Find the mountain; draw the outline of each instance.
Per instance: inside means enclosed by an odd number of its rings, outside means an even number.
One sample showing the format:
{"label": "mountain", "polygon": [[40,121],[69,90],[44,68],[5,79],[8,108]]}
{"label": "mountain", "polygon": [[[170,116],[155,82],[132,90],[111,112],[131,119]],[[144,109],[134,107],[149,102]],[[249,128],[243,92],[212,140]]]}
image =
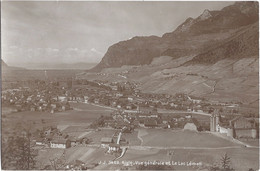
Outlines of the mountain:
{"label": "mountain", "polygon": [[20,67],[15,67],[7,65],[1,58],[1,68],[3,72],[5,72],[11,70],[26,70],[24,68]]}
{"label": "mountain", "polygon": [[238,102],[252,106],[258,110],[259,92],[259,33],[258,10],[258,2],[237,2],[232,5],[226,7],[219,11],[215,11],[205,10],[201,15],[194,19],[190,17],[186,20],[172,32],[165,34],[161,37],[152,36],[148,37],[135,37],[130,40],[122,41],[111,46],[99,64],[91,70],[81,74],[78,78],[85,78],[90,80],[125,81],[135,82],[137,86],[142,92],[171,94],[182,93],[217,101],[228,102]]}
{"label": "mountain", "polygon": [[250,25],[258,21],[258,2],[237,2],[232,5],[226,7],[219,11],[215,11],[205,10],[201,15],[194,19],[193,18],[189,18],[183,23],[173,32],[164,34],[162,37],[153,36],[145,37],[135,37],[129,40],[119,42],[109,47],[101,62],[90,71],[100,71],[105,68],[114,67],[120,67],[124,65],[139,65],[150,64],[155,57],[164,56],[172,56],[173,58],[177,58],[183,56],[203,53],[213,46],[218,46],[229,38],[230,39],[230,35],[239,32],[239,28]]}
{"label": "mountain", "polygon": [[[34,70],[82,70],[91,68],[98,64],[94,63],[86,63],[82,62],[80,63],[29,63],[19,64],[23,67],[27,69]],[[16,65],[18,65],[17,63]]]}
{"label": "mountain", "polygon": [[8,67],[8,66],[1,58],[1,67]]}

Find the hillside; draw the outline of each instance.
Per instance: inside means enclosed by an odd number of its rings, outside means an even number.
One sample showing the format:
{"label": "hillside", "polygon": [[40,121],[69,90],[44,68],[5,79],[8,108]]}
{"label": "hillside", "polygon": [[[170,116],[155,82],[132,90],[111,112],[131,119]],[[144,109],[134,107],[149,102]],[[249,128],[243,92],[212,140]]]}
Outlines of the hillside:
{"label": "hillside", "polygon": [[224,8],[219,11],[213,11],[205,10],[201,15],[194,19],[193,18],[189,18],[174,31],[170,33],[165,34],[161,37],[154,36],[146,37],[135,37],[129,40],[119,42],[109,47],[101,62],[90,71],[100,71],[104,68],[115,67],[120,67],[124,65],[139,65],[150,64],[153,58],[161,56],[171,56],[174,58],[202,53],[210,47],[217,45],[234,33],[238,31],[240,27],[247,26],[258,21],[258,2],[236,2],[235,4]]}
{"label": "hillside", "polygon": [[213,64],[220,60],[227,58],[231,58],[236,59],[245,58],[249,57],[254,56],[258,58],[259,54],[259,49],[258,51],[259,43],[258,22],[255,23],[244,28],[237,32],[233,35],[212,47],[208,48],[209,50],[200,54],[196,56],[190,61],[189,61],[185,64]]}

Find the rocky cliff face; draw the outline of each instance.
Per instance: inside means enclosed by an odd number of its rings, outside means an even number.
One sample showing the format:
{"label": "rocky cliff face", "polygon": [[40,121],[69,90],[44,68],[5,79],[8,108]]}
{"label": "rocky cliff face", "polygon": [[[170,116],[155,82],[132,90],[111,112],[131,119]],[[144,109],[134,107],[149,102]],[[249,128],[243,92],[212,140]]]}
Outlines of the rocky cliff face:
{"label": "rocky cliff face", "polygon": [[[253,37],[258,37],[258,24],[255,25],[256,29],[249,30],[250,33],[241,33],[240,29],[248,26],[258,21],[258,2],[236,2],[234,5],[228,6],[219,11],[213,11],[205,10],[201,15],[194,19],[193,18],[189,18],[174,31],[170,33],[166,33],[161,37],[152,36],[148,37],[135,37],[130,40],[122,41],[111,46],[108,50],[100,63],[90,71],[100,71],[105,68],[116,67],[120,67],[124,65],[139,65],[150,64],[153,58],[164,55],[171,56],[175,59],[183,56],[192,55],[199,55],[195,58],[198,62],[202,61],[204,64],[207,57],[213,59],[208,59],[211,63],[218,61],[216,57],[217,52],[214,48],[224,47],[227,42],[229,50],[222,50],[222,58],[229,57],[231,53],[236,55],[241,53],[246,55],[249,51],[250,45],[258,46],[258,41]],[[241,34],[240,38],[235,38]],[[230,40],[234,38],[234,42]],[[237,47],[240,51],[236,51]],[[208,52],[212,50],[214,52]]]}
{"label": "rocky cliff face", "polygon": [[207,51],[203,52],[196,56],[191,60],[186,63],[186,65],[193,64],[213,64],[221,60],[229,58],[232,59],[237,59],[252,57],[258,58],[259,56],[259,30],[258,26],[259,24],[258,22],[256,23],[248,26],[240,30],[232,36],[231,36],[227,39],[224,40],[217,44],[214,45],[216,46],[209,47]]}

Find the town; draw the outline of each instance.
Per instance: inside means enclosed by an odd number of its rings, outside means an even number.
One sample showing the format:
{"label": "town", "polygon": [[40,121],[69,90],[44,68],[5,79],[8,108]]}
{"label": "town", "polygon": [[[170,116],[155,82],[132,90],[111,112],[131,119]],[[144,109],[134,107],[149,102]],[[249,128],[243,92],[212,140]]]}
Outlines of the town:
{"label": "town", "polygon": [[[2,107],[12,108],[12,112],[18,114],[24,112],[38,113],[43,113],[54,116],[64,113],[72,113],[78,110],[81,105],[89,105],[109,110],[109,114],[104,114],[96,115],[91,123],[84,125],[77,126],[68,124],[65,128],[59,128],[59,124],[46,124],[45,120],[41,119],[41,127],[35,126],[30,127],[31,138],[36,150],[48,149],[52,153],[51,149],[96,148],[101,149],[104,154],[108,155],[110,159],[116,161],[124,158],[130,149],[143,148],[156,145],[142,138],[150,131],[159,130],[166,132],[167,136],[170,130],[177,131],[185,130],[194,132],[209,133],[226,141],[225,143],[235,143],[245,147],[251,147],[258,142],[259,134],[259,124],[257,114],[249,113],[241,113],[238,103],[227,103],[215,101],[208,101],[202,98],[194,97],[184,94],[169,95],[165,94],[151,94],[143,93],[137,89],[136,83],[124,82],[111,82],[68,79],[60,81],[40,80],[33,80],[11,83],[2,90]],[[75,157],[69,164],[64,162],[61,169],[103,169],[97,160],[90,163],[86,163]],[[4,134],[2,141],[6,144],[11,135],[18,130],[14,130]],[[45,163],[43,169],[56,169],[53,165],[49,165]],[[167,142],[162,145],[170,148],[172,142]],[[4,125],[8,116],[3,114],[2,116]],[[24,129],[20,129],[23,136],[28,134]],[[126,166],[135,169],[134,166]]]}

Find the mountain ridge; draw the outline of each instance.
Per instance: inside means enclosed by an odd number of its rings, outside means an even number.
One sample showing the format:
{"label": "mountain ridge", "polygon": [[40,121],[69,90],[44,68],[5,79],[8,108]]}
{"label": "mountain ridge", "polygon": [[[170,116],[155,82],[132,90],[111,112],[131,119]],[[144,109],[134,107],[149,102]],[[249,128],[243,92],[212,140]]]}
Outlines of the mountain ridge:
{"label": "mountain ridge", "polygon": [[[235,32],[238,28],[252,24],[258,21],[258,2],[237,2],[232,5],[225,7],[219,11],[211,11],[206,9],[203,13],[196,18],[188,18],[172,32],[166,33],[161,37],[154,36],[142,37],[135,37],[129,40],[121,41],[109,47],[106,53],[99,64],[90,70],[88,71],[100,72],[103,68],[116,67],[120,67],[124,65],[141,65],[150,64],[153,58],[164,55],[168,55],[177,58],[185,55],[198,54],[206,52],[204,46],[215,41],[216,37],[211,35],[217,34],[222,35],[220,37],[226,33]],[[191,42],[198,37],[203,37],[203,35],[208,35],[208,37],[202,38],[195,43]],[[227,35],[218,41],[224,40],[229,37]]]}
{"label": "mountain ridge", "polygon": [[[172,32],[166,33],[161,37],[154,36],[148,37],[135,37],[131,40],[123,41],[111,46],[100,63],[93,69],[81,74],[81,78],[92,80],[114,81],[118,82],[125,81],[133,82],[137,84],[137,88],[143,92],[148,93],[170,94],[183,93],[216,101],[229,102],[237,102],[249,105],[258,109],[259,93],[259,32],[258,9],[258,2],[237,2],[218,11],[203,10],[205,11],[196,18],[188,18]],[[152,53],[151,49],[155,52]]]}

